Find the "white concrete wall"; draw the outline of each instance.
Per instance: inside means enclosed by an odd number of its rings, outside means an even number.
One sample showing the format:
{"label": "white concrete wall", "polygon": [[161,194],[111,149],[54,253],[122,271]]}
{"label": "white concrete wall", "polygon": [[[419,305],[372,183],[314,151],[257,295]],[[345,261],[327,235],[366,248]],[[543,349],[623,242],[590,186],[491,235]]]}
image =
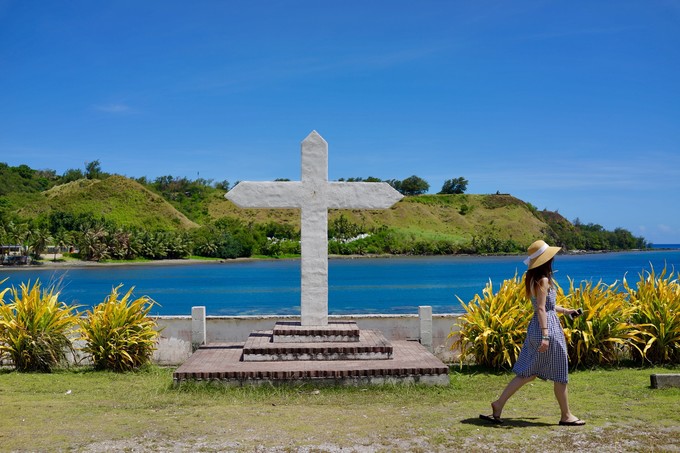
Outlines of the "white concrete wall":
{"label": "white concrete wall", "polygon": [[[277,321],[300,321],[299,316],[206,316],[206,343],[227,342],[245,342],[253,330],[272,330]],[[154,355],[154,362],[163,365],[180,365],[192,354],[192,316],[159,316],[158,325],[162,329],[157,351]],[[336,316],[330,315],[329,321],[351,320],[357,322],[359,329],[380,330],[388,340],[419,340],[421,326],[419,315],[348,315]],[[455,358],[451,346],[453,339],[449,337],[458,315],[450,314],[432,314],[432,349],[435,355],[445,362],[451,362]]]}

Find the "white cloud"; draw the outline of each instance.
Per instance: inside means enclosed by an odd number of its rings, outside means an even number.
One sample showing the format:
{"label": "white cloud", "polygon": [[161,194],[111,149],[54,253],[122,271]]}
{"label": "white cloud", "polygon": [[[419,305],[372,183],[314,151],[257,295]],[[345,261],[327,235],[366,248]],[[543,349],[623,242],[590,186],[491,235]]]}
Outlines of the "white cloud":
{"label": "white cloud", "polygon": [[664,233],[670,233],[674,231],[674,230],[671,226],[664,224],[659,224],[658,227],[659,230]]}

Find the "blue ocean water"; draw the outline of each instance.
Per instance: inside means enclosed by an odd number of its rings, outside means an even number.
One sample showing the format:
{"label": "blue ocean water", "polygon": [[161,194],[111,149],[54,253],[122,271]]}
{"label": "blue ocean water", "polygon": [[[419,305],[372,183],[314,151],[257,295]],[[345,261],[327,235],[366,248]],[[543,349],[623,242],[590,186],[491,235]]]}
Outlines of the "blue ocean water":
{"label": "blue ocean water", "polygon": [[[192,306],[204,305],[209,315],[226,315],[299,314],[300,296],[300,265],[298,260],[266,260],[170,265],[125,265],[62,269],[49,268],[37,269],[0,268],[0,281],[9,278],[2,286],[15,285],[38,278],[45,284],[61,280],[61,301],[89,307],[102,301],[114,286],[124,284],[124,291],[134,285],[136,296],[147,295],[159,303],[152,313],[166,315],[189,315]],[[463,311],[457,297],[468,303],[491,279],[496,289],[503,280],[525,271],[521,257],[448,256],[444,257],[418,257],[331,259],[329,265],[329,313],[334,314],[392,313],[416,313],[419,305],[431,305],[434,313],[455,313]],[[611,284],[627,276],[628,282],[636,282],[642,270],[680,269],[680,248],[669,250],[571,255],[558,255],[555,262],[556,280],[564,287],[568,287],[570,277],[577,282],[584,280],[602,281]]]}

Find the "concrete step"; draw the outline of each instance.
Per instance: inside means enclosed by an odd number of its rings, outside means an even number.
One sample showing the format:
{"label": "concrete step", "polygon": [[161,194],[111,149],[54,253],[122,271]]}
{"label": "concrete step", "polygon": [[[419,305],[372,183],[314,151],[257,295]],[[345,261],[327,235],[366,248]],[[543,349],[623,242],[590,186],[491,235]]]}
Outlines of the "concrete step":
{"label": "concrete step", "polygon": [[331,342],[359,342],[360,331],[355,321],[333,321],[324,326],[302,326],[300,322],[277,322],[274,327],[272,341],[275,343],[309,343],[316,342],[320,343]]}
{"label": "concrete step", "polygon": [[241,360],[243,343],[213,344],[202,346],[181,366],[172,374],[175,386],[188,381],[218,383],[231,386],[274,384],[290,384],[297,385],[303,383],[330,385],[367,385],[393,383],[417,383],[431,385],[449,385],[448,367],[417,342],[396,340],[392,342],[394,350],[392,360],[315,361],[245,362]]}
{"label": "concrete step", "polygon": [[392,358],[393,348],[391,344],[380,331],[362,330],[357,341],[349,342],[344,341],[336,342],[293,342],[287,343],[273,342],[273,331],[260,331],[252,332],[244,346],[242,360],[246,362],[289,361],[321,361],[344,360],[387,360]]}

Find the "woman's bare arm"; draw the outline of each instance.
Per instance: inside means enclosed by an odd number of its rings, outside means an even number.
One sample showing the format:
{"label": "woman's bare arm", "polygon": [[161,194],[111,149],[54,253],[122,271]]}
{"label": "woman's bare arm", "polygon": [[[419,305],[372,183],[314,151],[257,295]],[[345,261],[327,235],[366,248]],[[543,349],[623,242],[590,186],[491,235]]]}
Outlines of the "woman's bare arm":
{"label": "woman's bare arm", "polygon": [[547,322],[546,305],[546,300],[548,292],[550,288],[550,283],[548,279],[544,277],[539,282],[536,297],[536,307],[540,329],[541,327],[542,339],[541,346],[539,346],[538,351],[543,352],[547,351],[549,344],[549,339],[546,338],[549,334]]}

